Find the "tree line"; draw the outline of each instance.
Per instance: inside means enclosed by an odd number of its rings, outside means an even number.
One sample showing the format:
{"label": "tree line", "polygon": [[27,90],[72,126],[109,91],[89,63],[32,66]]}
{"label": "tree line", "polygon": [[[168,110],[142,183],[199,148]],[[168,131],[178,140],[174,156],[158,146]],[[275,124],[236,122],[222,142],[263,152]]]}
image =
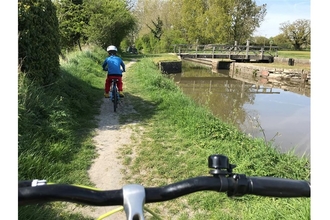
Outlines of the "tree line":
{"label": "tree line", "polygon": [[252,44],[271,44],[287,48],[291,47],[297,50],[310,47],[310,20],[298,20],[292,23],[286,22],[279,27],[282,33],[277,36],[268,39],[261,36],[253,36],[254,31],[261,25],[267,13],[267,4],[258,5],[254,0],[126,0],[18,0],[19,59],[21,71],[44,84],[49,83],[57,74],[59,66],[58,56],[68,50],[81,49],[83,44],[92,44],[97,45],[105,49],[108,45],[113,44],[124,50],[129,46],[134,45],[140,52],[151,53],[172,52],[174,44],[233,44],[235,40],[240,44],[245,44],[248,39]]}

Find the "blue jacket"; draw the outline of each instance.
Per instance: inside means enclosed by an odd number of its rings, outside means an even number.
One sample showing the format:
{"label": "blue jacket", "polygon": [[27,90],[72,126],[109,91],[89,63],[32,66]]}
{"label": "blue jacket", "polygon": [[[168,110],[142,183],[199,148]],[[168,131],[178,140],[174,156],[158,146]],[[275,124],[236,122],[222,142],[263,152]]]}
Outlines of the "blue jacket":
{"label": "blue jacket", "polygon": [[[108,57],[107,57],[104,62],[103,61],[102,67],[104,71],[108,71],[108,75],[118,75],[122,76],[122,72],[125,72],[125,65],[121,58],[117,56],[112,55]],[[122,68],[122,69],[120,68],[121,66]]]}

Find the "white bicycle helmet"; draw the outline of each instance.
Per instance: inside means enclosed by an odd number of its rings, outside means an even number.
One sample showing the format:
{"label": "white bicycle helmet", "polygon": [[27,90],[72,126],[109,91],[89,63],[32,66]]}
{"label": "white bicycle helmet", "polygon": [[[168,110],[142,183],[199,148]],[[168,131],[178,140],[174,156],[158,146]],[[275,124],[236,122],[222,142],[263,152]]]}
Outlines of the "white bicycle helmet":
{"label": "white bicycle helmet", "polygon": [[107,47],[107,51],[109,52],[110,51],[117,51],[117,48],[115,46],[111,45]]}

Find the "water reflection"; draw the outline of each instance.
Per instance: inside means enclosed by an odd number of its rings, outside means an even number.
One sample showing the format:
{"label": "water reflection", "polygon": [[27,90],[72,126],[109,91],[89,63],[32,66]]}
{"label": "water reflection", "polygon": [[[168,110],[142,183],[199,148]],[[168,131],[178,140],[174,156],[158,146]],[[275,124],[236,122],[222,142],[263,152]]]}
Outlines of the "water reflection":
{"label": "water reflection", "polygon": [[238,127],[244,132],[254,137],[260,137],[269,141],[273,141],[275,146],[284,151],[294,147],[298,155],[310,154],[310,88],[299,82],[273,80],[269,80],[258,77],[245,77],[239,76],[232,73],[228,70],[221,70],[215,73],[211,69],[191,64],[183,64],[183,72],[169,76],[178,84],[185,94],[191,97],[200,104],[208,106],[215,116]]}

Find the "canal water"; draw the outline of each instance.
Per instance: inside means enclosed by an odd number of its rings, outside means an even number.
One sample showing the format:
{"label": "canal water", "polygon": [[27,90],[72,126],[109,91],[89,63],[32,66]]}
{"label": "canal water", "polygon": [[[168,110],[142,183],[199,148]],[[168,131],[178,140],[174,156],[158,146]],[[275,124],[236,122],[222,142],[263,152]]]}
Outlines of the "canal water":
{"label": "canal water", "polygon": [[213,73],[210,68],[183,61],[182,68],[182,73],[176,74],[171,74],[170,77],[175,81],[185,94],[191,97],[198,103],[207,106],[215,116],[220,118],[226,122],[234,125],[247,134],[253,137],[263,138],[264,140],[272,142],[273,146],[284,152],[293,149],[297,155],[302,156],[310,157],[310,86],[304,82],[298,81],[273,81],[258,77],[248,76],[242,76],[232,73],[228,70],[219,70]]}

